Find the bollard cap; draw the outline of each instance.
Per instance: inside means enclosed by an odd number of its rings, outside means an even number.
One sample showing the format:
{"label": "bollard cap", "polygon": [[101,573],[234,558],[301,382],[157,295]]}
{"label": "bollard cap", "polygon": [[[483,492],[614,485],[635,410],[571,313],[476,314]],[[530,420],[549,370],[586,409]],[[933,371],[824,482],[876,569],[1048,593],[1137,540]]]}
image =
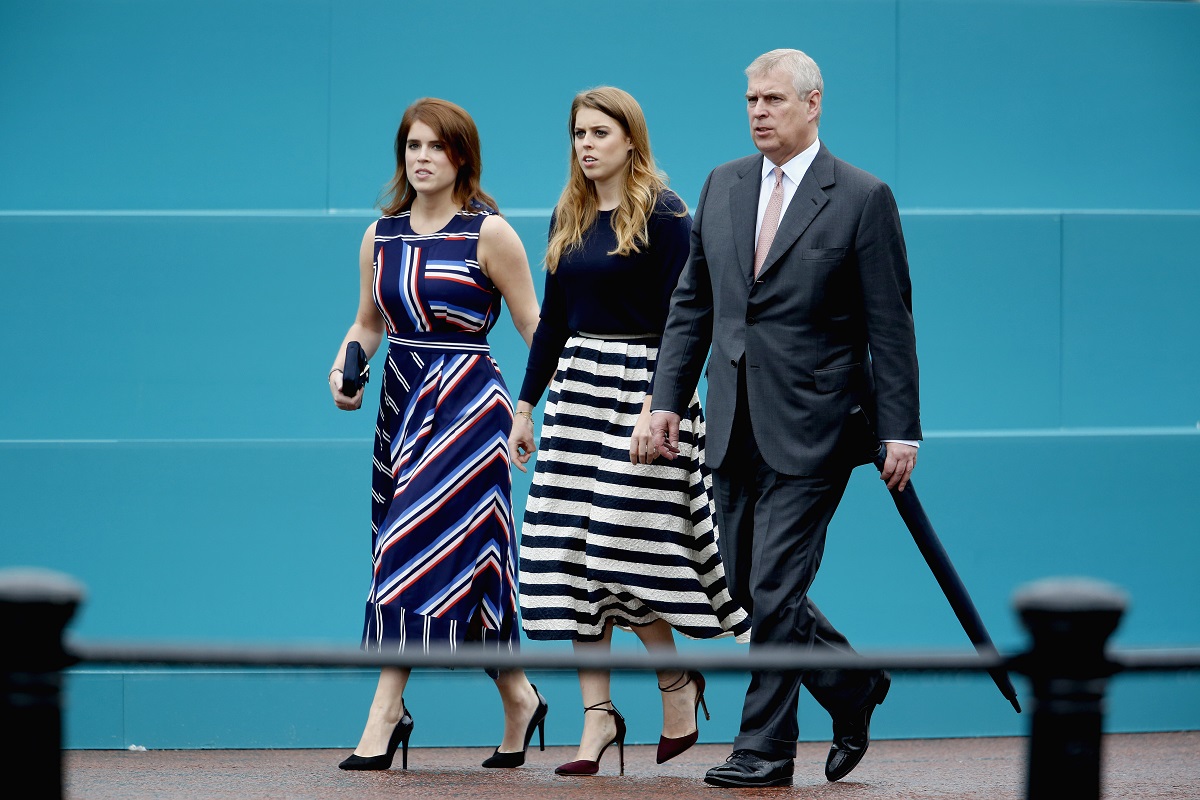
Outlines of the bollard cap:
{"label": "bollard cap", "polygon": [[0,602],[19,603],[80,604],[86,595],[83,585],[68,575],[47,569],[31,567],[0,569]]}
{"label": "bollard cap", "polygon": [[1037,581],[1022,587],[1014,595],[1013,603],[1018,611],[1081,612],[1123,612],[1128,604],[1127,592],[1112,584],[1087,577],[1054,577]]}

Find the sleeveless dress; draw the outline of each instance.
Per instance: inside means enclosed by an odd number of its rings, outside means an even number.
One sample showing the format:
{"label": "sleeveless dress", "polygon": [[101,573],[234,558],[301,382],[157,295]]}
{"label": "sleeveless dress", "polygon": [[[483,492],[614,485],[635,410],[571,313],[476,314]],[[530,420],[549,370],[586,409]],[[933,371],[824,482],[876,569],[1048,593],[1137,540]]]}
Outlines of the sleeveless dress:
{"label": "sleeveless dress", "polygon": [[491,210],[460,211],[444,229],[432,234],[413,233],[409,212],[381,218],[375,226],[373,298],[387,325],[388,351],[383,375],[374,450],[372,506],[372,581],[367,601],[362,646],[368,650],[428,649],[479,640],[511,651],[519,638],[508,444],[513,418],[512,403],[486,339],[499,314],[502,300],[497,287],[482,273],[477,258],[480,227]]}

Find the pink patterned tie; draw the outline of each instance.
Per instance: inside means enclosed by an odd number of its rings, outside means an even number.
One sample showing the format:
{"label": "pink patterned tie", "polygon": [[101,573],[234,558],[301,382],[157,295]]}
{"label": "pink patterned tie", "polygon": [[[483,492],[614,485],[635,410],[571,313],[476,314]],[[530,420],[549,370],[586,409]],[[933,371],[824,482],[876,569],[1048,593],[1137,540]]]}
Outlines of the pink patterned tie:
{"label": "pink patterned tie", "polygon": [[755,253],[754,275],[757,277],[768,253],[777,231],[783,206],[784,198],[782,180],[783,173],[781,167],[774,167],[773,172],[776,179],[764,216]]}

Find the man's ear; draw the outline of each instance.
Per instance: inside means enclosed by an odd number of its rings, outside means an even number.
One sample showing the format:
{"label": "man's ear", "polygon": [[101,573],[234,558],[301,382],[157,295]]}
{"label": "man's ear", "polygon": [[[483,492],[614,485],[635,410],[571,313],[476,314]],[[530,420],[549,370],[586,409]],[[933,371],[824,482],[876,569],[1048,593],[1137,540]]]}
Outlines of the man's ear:
{"label": "man's ear", "polygon": [[807,101],[807,116],[810,121],[819,117],[821,110],[821,90],[812,90],[809,94]]}

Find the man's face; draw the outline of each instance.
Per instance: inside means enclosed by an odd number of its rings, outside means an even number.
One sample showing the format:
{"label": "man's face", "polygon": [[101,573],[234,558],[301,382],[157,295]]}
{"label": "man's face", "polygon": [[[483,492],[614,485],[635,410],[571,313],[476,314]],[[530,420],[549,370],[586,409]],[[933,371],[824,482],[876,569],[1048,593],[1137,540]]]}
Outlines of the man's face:
{"label": "man's face", "polygon": [[817,136],[817,122],[820,112],[821,92],[813,89],[804,97],[798,96],[787,73],[779,68],[750,77],[746,97],[751,134],[756,147],[776,165],[782,165],[812,144]]}

